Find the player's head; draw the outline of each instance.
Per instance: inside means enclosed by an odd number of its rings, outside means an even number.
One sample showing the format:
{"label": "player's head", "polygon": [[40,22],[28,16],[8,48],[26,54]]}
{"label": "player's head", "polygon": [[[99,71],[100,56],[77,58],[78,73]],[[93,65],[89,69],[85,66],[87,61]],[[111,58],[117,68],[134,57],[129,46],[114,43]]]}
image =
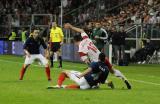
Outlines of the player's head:
{"label": "player's head", "polygon": [[52,22],[52,26],[53,28],[57,27],[57,23],[56,22]]}
{"label": "player's head", "polygon": [[39,29],[38,28],[34,28],[33,31],[33,37],[36,38],[39,36]]}
{"label": "player's head", "polygon": [[105,62],[105,57],[107,56],[103,53],[100,53],[99,56],[99,61],[104,62]]}
{"label": "player's head", "polygon": [[76,35],[74,35],[73,39],[75,44],[78,45],[79,45],[79,44],[82,40],[82,38],[80,34]]}

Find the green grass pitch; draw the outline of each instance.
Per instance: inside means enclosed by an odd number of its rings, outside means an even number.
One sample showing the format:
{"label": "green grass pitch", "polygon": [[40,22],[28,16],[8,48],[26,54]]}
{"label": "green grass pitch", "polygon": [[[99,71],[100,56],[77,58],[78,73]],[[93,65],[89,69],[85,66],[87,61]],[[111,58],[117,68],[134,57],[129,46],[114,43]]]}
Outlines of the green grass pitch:
{"label": "green grass pitch", "polygon": [[[105,85],[102,85],[100,89],[88,90],[74,90],[56,89],[52,89],[48,90],[46,89],[49,84],[47,81],[45,73],[44,68],[40,67],[35,63],[28,69],[24,77],[23,82],[18,80],[21,67],[24,61],[23,57],[12,56],[8,55],[0,55],[0,104],[159,104],[160,102],[160,65],[133,65],[117,67],[122,72],[127,76],[132,85],[132,90],[127,90],[126,87],[122,81],[112,75],[109,75],[108,79],[113,81],[116,89],[112,90]],[[63,62],[63,69],[76,70],[83,70],[87,65],[77,63]],[[52,68],[51,71],[53,82],[55,85],[59,73],[63,70],[56,68]],[[74,83],[68,80],[64,83],[67,84]],[[56,63],[55,67],[59,65]]]}

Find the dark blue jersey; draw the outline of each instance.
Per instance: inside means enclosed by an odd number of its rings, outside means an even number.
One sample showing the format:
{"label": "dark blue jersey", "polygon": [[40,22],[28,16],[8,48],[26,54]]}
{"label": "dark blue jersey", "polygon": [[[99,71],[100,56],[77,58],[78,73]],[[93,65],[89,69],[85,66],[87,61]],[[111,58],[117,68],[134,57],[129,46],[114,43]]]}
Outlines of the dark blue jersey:
{"label": "dark blue jersey", "polygon": [[31,54],[40,54],[40,46],[42,45],[45,50],[47,48],[47,46],[42,38],[40,38],[34,39],[33,37],[29,37],[26,41],[23,47],[25,49]]}
{"label": "dark blue jersey", "polygon": [[105,83],[106,78],[107,79],[109,72],[108,68],[106,64],[102,62],[92,62],[90,66],[92,70],[91,72],[84,76],[90,86],[93,86],[98,84],[99,83]]}

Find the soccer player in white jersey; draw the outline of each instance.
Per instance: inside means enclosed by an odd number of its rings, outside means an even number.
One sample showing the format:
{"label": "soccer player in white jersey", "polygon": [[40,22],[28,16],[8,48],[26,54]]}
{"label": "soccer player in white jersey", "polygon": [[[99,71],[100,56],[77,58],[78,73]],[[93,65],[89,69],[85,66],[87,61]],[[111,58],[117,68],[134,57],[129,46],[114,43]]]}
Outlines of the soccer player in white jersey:
{"label": "soccer player in white jersey", "polygon": [[[72,25],[68,23],[67,22],[64,26],[64,28],[73,30],[77,32],[81,33],[81,35],[76,35],[74,36],[74,40],[75,44],[79,47],[79,50],[78,50],[81,60],[87,64],[89,64],[91,62],[98,62],[98,57],[100,53],[100,52],[97,48],[93,43],[91,39],[89,39],[88,35],[83,31],[84,30],[76,27],[75,27]],[[126,77],[118,70],[113,68],[108,59],[107,57],[105,61],[105,62],[107,65],[109,69],[110,73],[114,74],[116,77],[120,78],[124,81],[127,86],[128,89],[131,89],[131,86]]]}

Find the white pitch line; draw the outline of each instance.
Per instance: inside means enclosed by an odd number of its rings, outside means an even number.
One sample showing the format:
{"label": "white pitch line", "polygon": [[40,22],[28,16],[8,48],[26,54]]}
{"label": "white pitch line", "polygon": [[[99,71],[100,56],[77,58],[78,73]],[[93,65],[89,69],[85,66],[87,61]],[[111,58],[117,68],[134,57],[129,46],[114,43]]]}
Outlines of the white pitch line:
{"label": "white pitch line", "polygon": [[[6,60],[1,60],[0,58],[0,61],[5,62],[15,63],[19,64],[23,64],[25,63],[19,62],[12,61]],[[39,65],[34,64],[31,65],[38,67],[44,67]]]}
{"label": "white pitch line", "polygon": [[146,81],[138,80],[132,79],[130,79],[128,80],[141,83],[153,85],[160,86],[160,84],[159,83],[155,83]]}
{"label": "white pitch line", "polygon": [[[0,61],[5,62],[15,63],[19,64],[23,64],[25,63],[12,61],[6,60],[4,60],[0,59]],[[44,66],[34,64],[30,64],[37,67],[42,67]],[[72,66],[74,68],[80,68],[84,69],[84,67]],[[67,66],[71,66],[69,65],[64,65]]]}
{"label": "white pitch line", "polygon": [[[160,84],[158,83],[149,82],[140,80],[130,79],[128,80],[141,83],[153,85],[160,86]],[[23,64],[24,63],[12,61],[6,60],[1,60],[0,58],[0,61],[5,62],[15,63],[19,64]],[[32,64],[32,65],[37,67],[41,67],[43,66]],[[71,65],[67,65],[65,66],[69,66]],[[73,66],[76,67],[77,67],[77,66]],[[78,67],[78,68],[79,68],[80,67]]]}

